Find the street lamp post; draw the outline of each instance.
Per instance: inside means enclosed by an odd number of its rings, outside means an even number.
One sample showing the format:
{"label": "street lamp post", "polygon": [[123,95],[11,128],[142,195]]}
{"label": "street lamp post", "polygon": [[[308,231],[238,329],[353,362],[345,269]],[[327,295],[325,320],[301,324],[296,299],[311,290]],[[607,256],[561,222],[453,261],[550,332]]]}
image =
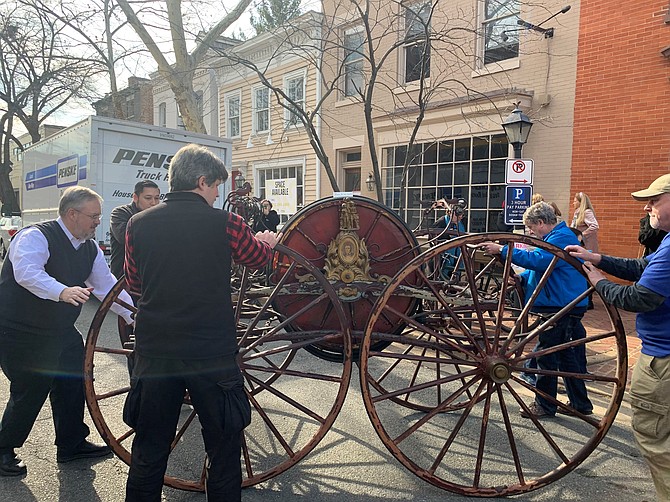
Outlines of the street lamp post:
{"label": "street lamp post", "polygon": [[235,189],[239,189],[243,188],[246,180],[245,179],[243,175],[239,172],[238,173],[234,180],[235,184]]}
{"label": "street lamp post", "polygon": [[533,123],[527,115],[526,116],[519,107],[519,103],[515,103],[515,108],[507,118],[503,121],[502,126],[507,136],[509,143],[513,146],[514,152],[514,158],[518,159],[522,159],[522,147],[527,141]]}
{"label": "street lamp post", "polygon": [[365,182],[369,191],[373,191],[375,190],[376,182],[372,172],[370,172]]}

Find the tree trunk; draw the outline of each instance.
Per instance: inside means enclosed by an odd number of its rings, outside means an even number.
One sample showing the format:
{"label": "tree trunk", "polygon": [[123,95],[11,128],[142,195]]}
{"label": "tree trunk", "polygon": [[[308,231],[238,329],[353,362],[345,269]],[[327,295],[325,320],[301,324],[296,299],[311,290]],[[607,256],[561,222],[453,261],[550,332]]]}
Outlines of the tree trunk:
{"label": "tree trunk", "polygon": [[179,111],[186,130],[204,134],[208,134],[203,119],[199,112],[195,92],[193,88],[193,78],[194,70],[183,71],[179,74],[171,68],[159,68],[159,71],[169,85],[175,96]]}
{"label": "tree trunk", "polygon": [[0,208],[1,215],[16,213],[21,211],[14,193],[14,189],[11,183],[10,176],[12,169],[10,159],[12,131],[13,127],[13,121],[12,117],[5,114],[0,122],[0,201],[2,205]]}
{"label": "tree trunk", "polygon": [[0,200],[2,203],[1,211],[3,215],[9,215],[20,212],[20,210],[9,175],[11,171],[11,167],[7,164],[3,162],[0,166]]}

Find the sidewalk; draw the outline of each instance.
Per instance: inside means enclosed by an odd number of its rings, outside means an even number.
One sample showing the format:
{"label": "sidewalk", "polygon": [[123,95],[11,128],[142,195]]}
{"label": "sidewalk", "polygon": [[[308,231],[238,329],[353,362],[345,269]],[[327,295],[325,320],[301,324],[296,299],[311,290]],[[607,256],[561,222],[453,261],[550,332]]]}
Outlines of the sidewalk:
{"label": "sidewalk", "polygon": [[[616,349],[614,336],[606,339],[592,342],[587,345],[587,358],[590,371],[597,373],[614,375],[617,363],[616,358]],[[632,370],[640,355],[641,344],[635,329],[635,313],[619,310],[625,333],[628,355],[628,375],[626,388],[629,389]],[[583,319],[583,323],[587,331],[587,336],[613,331],[614,327],[603,304],[599,298],[594,297],[595,309],[587,311]]]}

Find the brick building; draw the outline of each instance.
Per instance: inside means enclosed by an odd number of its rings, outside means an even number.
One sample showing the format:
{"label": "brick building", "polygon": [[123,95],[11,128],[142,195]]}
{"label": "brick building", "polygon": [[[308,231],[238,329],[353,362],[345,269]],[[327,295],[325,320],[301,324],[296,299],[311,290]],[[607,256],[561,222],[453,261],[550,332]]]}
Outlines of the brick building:
{"label": "brick building", "polygon": [[630,197],[630,192],[644,188],[655,178],[670,171],[670,17],[668,0],[637,0],[633,2],[582,2],[579,35],[572,160],[571,193],[582,191],[591,197],[601,229],[599,235],[601,251],[611,255],[634,257],[640,252],[637,240],[639,220],[644,213],[643,205]]}
{"label": "brick building", "polygon": [[92,105],[96,111],[96,115],[101,116],[151,124],[153,124],[154,113],[153,108],[153,96],[152,91],[153,85],[151,80],[133,76],[128,79],[128,86],[118,91],[115,96],[110,93],[100,100],[96,101]]}

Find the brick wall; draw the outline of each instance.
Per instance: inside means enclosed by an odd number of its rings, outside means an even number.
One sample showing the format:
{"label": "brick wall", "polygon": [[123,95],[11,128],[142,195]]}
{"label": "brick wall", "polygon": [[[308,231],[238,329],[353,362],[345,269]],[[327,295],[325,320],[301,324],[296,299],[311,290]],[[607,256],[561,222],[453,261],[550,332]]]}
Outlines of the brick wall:
{"label": "brick wall", "polygon": [[660,54],[661,49],[670,45],[670,24],[665,23],[669,0],[636,0],[632,2],[582,2],[581,12],[575,107],[571,187],[572,193],[583,191],[591,197],[600,226],[600,246],[604,253],[619,256],[637,256],[639,248],[637,238],[639,219],[644,214],[643,205],[630,197],[630,192],[644,188],[655,178],[670,171],[670,59]]}

